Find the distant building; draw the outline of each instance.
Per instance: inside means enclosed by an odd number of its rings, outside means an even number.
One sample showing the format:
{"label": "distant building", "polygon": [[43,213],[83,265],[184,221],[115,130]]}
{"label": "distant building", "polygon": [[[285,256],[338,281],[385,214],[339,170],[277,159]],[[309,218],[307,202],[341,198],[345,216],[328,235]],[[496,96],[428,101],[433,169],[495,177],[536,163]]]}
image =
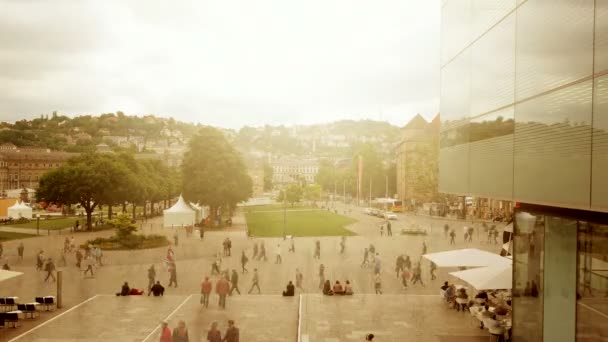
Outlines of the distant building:
{"label": "distant building", "polygon": [[430,123],[418,114],[402,128],[402,138],[400,142],[396,147],[397,191],[399,199],[403,200],[405,204],[432,202],[436,196],[438,191],[438,162],[439,140],[439,115]]}
{"label": "distant building", "polygon": [[52,151],[48,149],[30,148],[16,148],[18,147],[8,148],[5,143],[0,150],[0,191],[4,192],[10,189],[17,189],[28,188],[37,189],[39,181],[43,174],[62,165],[69,159],[78,155],[74,153]]}
{"label": "distant building", "polygon": [[113,152],[109,145],[108,145],[104,143],[101,143],[96,145],[96,152],[103,153],[113,153]]}
{"label": "distant building", "polygon": [[273,177],[272,179],[273,185],[278,185],[290,183],[297,181],[299,179],[303,179],[308,183],[313,183],[319,170],[319,163],[318,159],[307,159],[284,157],[272,161],[271,165],[273,172]]}

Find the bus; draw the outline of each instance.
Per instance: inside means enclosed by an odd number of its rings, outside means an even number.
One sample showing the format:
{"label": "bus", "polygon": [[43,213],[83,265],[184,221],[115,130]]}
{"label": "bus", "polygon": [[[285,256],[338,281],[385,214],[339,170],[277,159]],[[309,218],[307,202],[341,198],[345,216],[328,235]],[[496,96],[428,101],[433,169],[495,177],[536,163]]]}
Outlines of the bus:
{"label": "bus", "polygon": [[400,200],[394,200],[390,208],[390,211],[393,212],[404,212],[403,202]]}

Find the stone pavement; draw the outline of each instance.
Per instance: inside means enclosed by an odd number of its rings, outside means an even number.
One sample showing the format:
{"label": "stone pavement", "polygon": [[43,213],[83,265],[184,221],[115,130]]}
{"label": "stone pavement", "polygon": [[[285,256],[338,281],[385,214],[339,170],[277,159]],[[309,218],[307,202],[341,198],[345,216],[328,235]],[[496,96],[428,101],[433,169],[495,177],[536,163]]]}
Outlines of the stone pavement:
{"label": "stone pavement", "polygon": [[[248,238],[245,233],[245,226],[241,216],[236,217],[231,230],[207,232],[203,240],[185,236],[183,230],[178,229],[179,245],[174,247],[177,262],[178,288],[168,288],[166,294],[172,296],[187,296],[198,292],[201,279],[210,272],[215,253],[221,252],[223,239],[228,236],[233,240],[232,256],[223,259],[222,269],[240,269],[239,263],[241,251],[245,250],[250,260],[247,266],[250,272],[240,276],[240,289],[247,289],[250,285],[252,268],[259,268],[262,295],[279,295],[289,280],[294,280],[296,267],[304,273],[304,286],[306,293],[319,293],[318,267],[322,262],[326,268],[326,278],[332,280],[350,280],[357,294],[373,293],[372,268],[360,268],[364,248],[374,243],[382,260],[383,289],[386,294],[436,295],[441,283],[448,278],[447,272],[452,270],[439,269],[437,273],[438,279],[431,281],[428,272],[428,262],[423,261],[423,280],[426,286],[410,286],[406,291],[402,288],[394,272],[395,259],[400,252],[410,255],[413,261],[419,260],[423,241],[427,242],[429,252],[468,247],[476,247],[498,253],[501,245],[483,243],[474,235],[474,243],[465,243],[460,235],[455,246],[450,246],[443,234],[441,221],[424,217],[400,215],[399,220],[393,223],[394,237],[380,236],[377,228],[382,220],[363,214],[361,208],[353,208],[349,214],[360,221],[348,227],[359,235],[347,238],[346,254],[339,254],[339,237],[321,237],[321,261],[312,258],[316,238],[296,238],[296,253],[287,253],[288,244],[279,238]],[[68,265],[58,267],[64,274],[64,309],[52,314],[43,314],[43,318],[29,323],[20,329],[0,330],[0,341],[5,341],[22,333],[33,326],[97,294],[115,294],[125,280],[133,287],[143,288],[147,286],[147,270],[152,263],[156,267],[158,279],[166,286],[169,277],[162,262],[166,254],[166,248],[138,251],[105,251],[104,256],[105,266],[96,269],[95,278],[84,278],[81,271],[74,266],[74,255],[68,255]],[[35,237],[22,240],[25,245],[25,260],[17,261],[16,250],[19,241],[9,241],[4,243],[5,258],[14,270],[25,272],[23,276],[0,283],[0,296],[15,295],[30,302],[35,296],[55,294],[55,283],[44,283],[44,274],[35,270],[35,254],[42,248],[58,262],[65,234]],[[438,224],[427,236],[413,236],[397,235],[400,226],[415,224]],[[173,230],[160,228],[161,218],[139,224],[144,233],[166,234],[172,241]],[[268,262],[251,260],[252,245],[264,241],[268,258]],[[112,231],[73,234],[79,244],[92,237],[112,235]],[[282,243],[282,264],[274,265],[274,250],[277,243]],[[246,295],[240,296],[228,298],[228,307],[233,302],[245,300]],[[457,226],[457,222],[450,221],[451,225]]]}

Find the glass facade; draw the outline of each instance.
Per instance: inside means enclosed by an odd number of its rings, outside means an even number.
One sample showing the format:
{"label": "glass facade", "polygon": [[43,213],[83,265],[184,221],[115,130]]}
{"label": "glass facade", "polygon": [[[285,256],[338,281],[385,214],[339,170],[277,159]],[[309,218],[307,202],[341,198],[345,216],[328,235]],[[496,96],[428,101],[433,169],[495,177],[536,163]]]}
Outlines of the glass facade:
{"label": "glass facade", "polygon": [[441,112],[440,192],[512,200],[520,202],[587,210],[608,211],[608,119],[608,1],[580,0],[448,0],[442,3]]}

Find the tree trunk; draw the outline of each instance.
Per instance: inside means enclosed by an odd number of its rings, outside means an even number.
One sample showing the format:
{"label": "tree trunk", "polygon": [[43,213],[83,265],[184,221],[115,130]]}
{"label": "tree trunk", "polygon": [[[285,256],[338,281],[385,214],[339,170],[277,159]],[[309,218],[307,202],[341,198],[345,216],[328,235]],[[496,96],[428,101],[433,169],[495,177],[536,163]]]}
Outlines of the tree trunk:
{"label": "tree trunk", "polygon": [[132,205],[132,219],[135,220],[136,220],[136,206],[135,201]]}
{"label": "tree trunk", "polygon": [[127,202],[123,202],[122,207],[122,211],[123,213],[127,213]]}
{"label": "tree trunk", "polygon": [[111,220],[113,215],[112,206],[113,205],[108,205],[108,220]]}
{"label": "tree trunk", "polygon": [[147,204],[148,203],[144,202],[143,207],[143,217],[146,218],[147,218]]}

